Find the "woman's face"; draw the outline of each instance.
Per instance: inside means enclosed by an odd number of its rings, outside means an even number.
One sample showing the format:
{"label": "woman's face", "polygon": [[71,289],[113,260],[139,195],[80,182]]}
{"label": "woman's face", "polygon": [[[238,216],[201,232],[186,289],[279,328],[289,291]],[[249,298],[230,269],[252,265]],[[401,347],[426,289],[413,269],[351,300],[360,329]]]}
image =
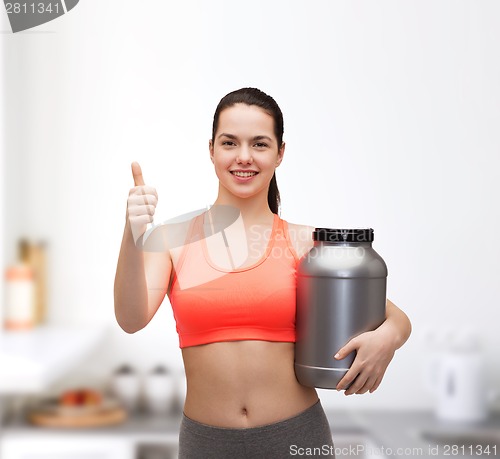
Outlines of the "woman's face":
{"label": "woman's face", "polygon": [[234,195],[243,198],[254,196],[260,193],[265,193],[266,197],[270,181],[276,168],[282,161],[285,145],[278,149],[277,140],[274,133],[274,118],[258,106],[238,103],[222,111],[219,116],[218,130],[215,134],[213,145],[211,139],[209,144],[210,156],[220,183],[225,189]]}

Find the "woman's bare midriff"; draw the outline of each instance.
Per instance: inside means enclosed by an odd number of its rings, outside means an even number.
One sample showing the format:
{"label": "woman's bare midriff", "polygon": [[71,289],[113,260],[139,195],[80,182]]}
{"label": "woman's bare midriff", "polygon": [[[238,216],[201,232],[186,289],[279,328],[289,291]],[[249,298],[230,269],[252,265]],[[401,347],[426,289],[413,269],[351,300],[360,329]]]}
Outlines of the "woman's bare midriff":
{"label": "woman's bare midriff", "polygon": [[297,381],[294,370],[294,343],[252,340],[213,343],[183,348],[182,352],[187,380],[187,393],[184,408],[184,414],[195,421],[219,427],[240,428],[254,427],[281,421],[294,416],[312,406],[318,399],[316,390],[302,385]]}

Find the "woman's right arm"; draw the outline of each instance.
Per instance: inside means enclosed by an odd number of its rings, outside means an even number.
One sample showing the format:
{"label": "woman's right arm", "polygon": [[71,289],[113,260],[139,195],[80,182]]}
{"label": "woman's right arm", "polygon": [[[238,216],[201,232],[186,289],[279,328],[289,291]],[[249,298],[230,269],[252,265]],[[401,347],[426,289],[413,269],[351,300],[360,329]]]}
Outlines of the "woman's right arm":
{"label": "woman's right arm", "polygon": [[142,247],[142,239],[148,223],[152,222],[157,200],[156,190],[152,187],[145,186],[139,164],[133,162],[132,171],[134,177],[135,187],[130,190],[127,206],[126,221],[117,267],[114,286],[114,298],[115,316],[121,328],[128,333],[134,333],[146,326],[159,308],[166,294],[172,270],[172,264],[170,254],[168,249],[152,252],[145,252]]}

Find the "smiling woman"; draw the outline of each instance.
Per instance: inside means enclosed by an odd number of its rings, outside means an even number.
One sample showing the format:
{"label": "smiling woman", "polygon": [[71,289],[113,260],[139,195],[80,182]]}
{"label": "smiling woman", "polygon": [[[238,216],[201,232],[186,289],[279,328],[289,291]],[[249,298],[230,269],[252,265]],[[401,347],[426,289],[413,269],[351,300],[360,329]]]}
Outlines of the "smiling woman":
{"label": "smiling woman", "polygon": [[[115,309],[117,320],[125,331],[132,333],[144,327],[151,319],[167,294],[173,309],[187,380],[187,390],[179,439],[179,458],[281,458],[294,456],[293,447],[314,451],[321,448],[334,458],[333,442],[328,422],[315,389],[299,384],[294,371],[295,315],[296,311],[296,274],[298,261],[313,246],[312,226],[293,225],[278,217],[280,199],[275,172],[284,158],[283,119],[281,111],[273,98],[255,88],[242,88],[223,97],[215,111],[209,154],[219,181],[217,199],[211,208],[190,220],[183,230],[184,246],[169,245],[169,232],[165,232],[166,249],[163,253],[141,251],[136,243],[142,240],[147,223],[151,221],[157,201],[156,189],[145,185],[139,164],[132,165],[135,185],[130,191],[125,228],[115,282]],[[331,356],[349,353],[356,348],[358,357],[341,383],[347,385],[352,382],[348,393],[372,391],[378,386],[396,348],[402,345],[409,335],[409,320],[394,304],[388,302],[387,319],[376,331],[357,337],[341,349],[331,349]],[[223,209],[237,209],[238,219],[228,219]]]}
{"label": "smiling woman", "polygon": [[[245,198],[252,197],[258,198],[259,194],[267,196],[269,191],[274,192],[279,199],[276,181],[275,170],[282,161],[285,147],[280,136],[275,135],[273,117],[259,106],[238,102],[225,109],[218,112],[218,119],[216,124],[224,127],[223,131],[219,133],[216,125],[214,130],[213,137],[209,142],[210,157],[215,167],[215,171],[219,180],[219,193],[218,200],[219,204],[224,204],[229,201],[233,201],[235,197]],[[279,203],[275,198],[272,204],[276,211]],[[246,186],[237,186],[244,183]]]}

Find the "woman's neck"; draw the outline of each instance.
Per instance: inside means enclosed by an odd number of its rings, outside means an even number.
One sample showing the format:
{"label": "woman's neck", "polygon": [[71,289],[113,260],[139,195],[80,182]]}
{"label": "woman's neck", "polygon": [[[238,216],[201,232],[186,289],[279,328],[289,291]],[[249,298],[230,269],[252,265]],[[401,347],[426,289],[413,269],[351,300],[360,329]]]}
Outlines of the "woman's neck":
{"label": "woman's neck", "polygon": [[238,209],[242,217],[246,224],[259,224],[271,221],[274,215],[270,209],[267,198],[267,190],[262,190],[266,193],[259,193],[258,195],[247,198],[241,198],[234,195],[219,187],[219,192],[214,205],[221,205],[232,206]]}

